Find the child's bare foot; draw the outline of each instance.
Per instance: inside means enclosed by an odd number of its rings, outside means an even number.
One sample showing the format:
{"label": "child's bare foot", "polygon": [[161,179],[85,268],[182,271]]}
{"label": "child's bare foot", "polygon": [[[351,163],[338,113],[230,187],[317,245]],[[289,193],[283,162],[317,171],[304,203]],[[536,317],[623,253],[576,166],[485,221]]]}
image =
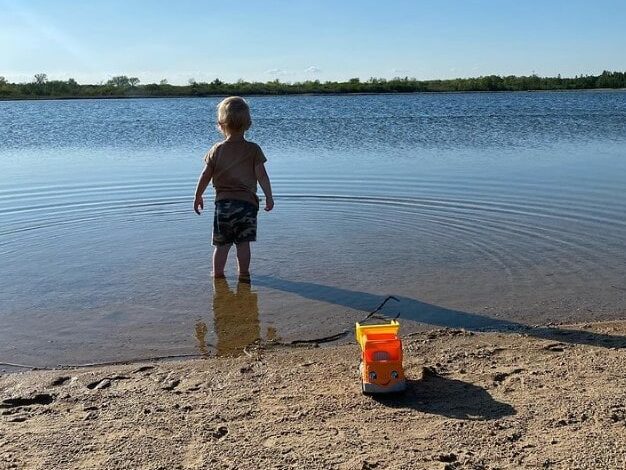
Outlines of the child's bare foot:
{"label": "child's bare foot", "polygon": [[225,276],[224,272],[219,273],[213,272],[212,275],[213,278],[216,279],[220,279],[225,278]]}
{"label": "child's bare foot", "polygon": [[250,277],[250,273],[248,272],[242,272],[244,273],[239,273],[239,277],[238,278],[239,282],[250,283],[251,278]]}

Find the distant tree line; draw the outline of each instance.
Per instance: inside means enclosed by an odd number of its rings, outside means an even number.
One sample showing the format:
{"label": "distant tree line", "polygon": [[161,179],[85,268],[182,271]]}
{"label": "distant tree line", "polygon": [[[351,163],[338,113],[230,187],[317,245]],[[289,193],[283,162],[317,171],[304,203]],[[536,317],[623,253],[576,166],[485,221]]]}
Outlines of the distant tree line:
{"label": "distant tree line", "polygon": [[323,82],[318,80],[290,83],[286,83],[276,80],[265,82],[249,82],[242,80],[232,83],[226,83],[216,79],[210,82],[197,82],[193,79],[189,80],[187,85],[171,85],[165,78],[158,83],[141,84],[137,77],[116,76],[105,82],[98,84],[80,84],[72,78],[65,81],[59,80],[49,80],[45,73],[36,74],[30,83],[10,83],[0,75],[0,99],[76,98],[139,97],[175,97],[229,95],[259,95],[361,93],[439,92],[494,91],[567,90],[604,89],[626,88],[626,72],[613,72],[605,71],[599,75],[580,75],[573,78],[528,76],[501,76],[493,75],[474,78],[462,78],[442,80],[417,80],[409,77],[391,79],[373,78],[366,81],[354,78],[344,82],[327,81]]}

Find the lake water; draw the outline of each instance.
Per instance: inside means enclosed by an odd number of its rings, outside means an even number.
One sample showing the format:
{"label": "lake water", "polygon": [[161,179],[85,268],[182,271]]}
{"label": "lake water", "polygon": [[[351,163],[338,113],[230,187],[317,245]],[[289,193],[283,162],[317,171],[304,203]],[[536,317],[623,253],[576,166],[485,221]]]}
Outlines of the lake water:
{"label": "lake water", "polygon": [[[260,214],[258,241],[253,248],[252,285],[212,284],[210,273],[212,207],[199,218],[192,211],[193,192],[204,152],[219,138],[213,119],[217,99],[181,99],[0,102],[0,361],[44,365],[125,359],[167,354],[235,353],[256,338],[306,339],[328,335],[349,327],[391,293],[401,300],[385,305],[387,315],[400,313],[404,332],[421,326],[481,328],[625,318],[626,309],[626,92],[551,93],[547,92],[334,96],[250,97],[254,123],[248,138],[264,147],[275,192],[276,210]],[[234,275],[233,259],[227,269]]]}

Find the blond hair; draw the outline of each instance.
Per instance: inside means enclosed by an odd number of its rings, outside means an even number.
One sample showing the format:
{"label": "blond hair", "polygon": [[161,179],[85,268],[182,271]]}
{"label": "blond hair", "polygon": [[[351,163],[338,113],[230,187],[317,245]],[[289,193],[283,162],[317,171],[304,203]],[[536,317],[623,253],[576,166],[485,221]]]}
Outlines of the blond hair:
{"label": "blond hair", "polygon": [[218,124],[221,130],[226,133],[245,131],[249,129],[252,123],[249,106],[243,98],[236,96],[231,96],[221,101],[217,108],[217,118]]}

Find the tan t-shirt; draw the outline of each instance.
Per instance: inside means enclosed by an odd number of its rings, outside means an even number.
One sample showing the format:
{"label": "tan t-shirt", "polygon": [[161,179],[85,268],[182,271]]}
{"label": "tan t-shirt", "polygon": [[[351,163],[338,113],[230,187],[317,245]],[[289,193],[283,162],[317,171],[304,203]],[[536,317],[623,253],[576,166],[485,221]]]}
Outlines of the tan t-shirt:
{"label": "tan t-shirt", "polygon": [[205,157],[205,162],[212,170],[212,180],[216,193],[215,201],[228,199],[243,200],[251,203],[258,207],[259,201],[256,194],[257,188],[256,166],[267,161],[260,147],[255,143],[242,140],[240,141],[225,141],[215,144],[208,152]]}

